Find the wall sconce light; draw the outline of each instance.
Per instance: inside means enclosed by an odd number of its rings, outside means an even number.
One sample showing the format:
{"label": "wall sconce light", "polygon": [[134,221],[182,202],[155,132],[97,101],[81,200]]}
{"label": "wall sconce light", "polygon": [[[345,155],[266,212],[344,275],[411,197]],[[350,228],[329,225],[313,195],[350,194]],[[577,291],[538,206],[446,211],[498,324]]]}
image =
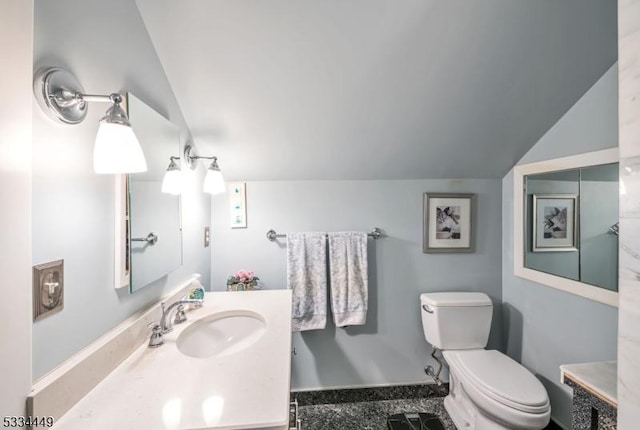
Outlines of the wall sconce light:
{"label": "wall sconce light", "polygon": [[77,124],[83,121],[88,111],[88,102],[107,102],[112,104],[100,121],[94,148],[94,172],[99,173],[124,173],[143,172],[147,170],[146,161],[141,147],[132,129],[131,125],[125,112],[120,105],[123,100],[122,95],[115,93],[108,95],[90,95],[85,93],[75,76],[63,69],[57,68],[46,68],[39,71],[34,78],[34,92],[39,105],[46,114],[54,120],[66,124]]}
{"label": "wall sconce light", "polygon": [[175,162],[181,158],[172,156],[170,158],[170,163],[165,174],[163,178],[161,191],[168,194],[177,195],[181,194],[182,186],[182,178],[180,166]]}
{"label": "wall sconce light", "polygon": [[207,171],[204,182],[203,191],[212,194],[219,194],[225,192],[225,186],[222,174],[217,162],[217,157],[208,157],[198,156],[191,145],[186,145],[184,152],[184,158],[192,170],[196,168],[198,159],[210,159],[212,162]]}

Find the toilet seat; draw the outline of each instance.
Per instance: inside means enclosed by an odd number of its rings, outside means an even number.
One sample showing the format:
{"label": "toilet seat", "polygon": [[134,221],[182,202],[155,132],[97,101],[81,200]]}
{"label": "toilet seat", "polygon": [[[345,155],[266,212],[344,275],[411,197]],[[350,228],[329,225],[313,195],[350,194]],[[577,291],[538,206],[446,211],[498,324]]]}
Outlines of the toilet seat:
{"label": "toilet seat", "polygon": [[443,351],[443,356],[460,377],[466,380],[465,382],[472,385],[473,390],[509,408],[528,414],[545,414],[549,412],[550,406],[548,396],[544,387],[538,379],[520,364],[498,351],[493,350],[476,349],[472,350],[455,350]]}

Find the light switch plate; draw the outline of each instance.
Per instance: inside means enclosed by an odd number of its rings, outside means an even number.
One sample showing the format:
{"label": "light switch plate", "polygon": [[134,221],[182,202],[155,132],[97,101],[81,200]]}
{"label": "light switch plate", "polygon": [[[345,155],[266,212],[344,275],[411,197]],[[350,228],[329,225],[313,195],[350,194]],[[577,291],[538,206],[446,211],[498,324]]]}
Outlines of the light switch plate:
{"label": "light switch plate", "polygon": [[55,261],[33,266],[33,320],[37,321],[60,311],[64,308],[64,260]]}
{"label": "light switch plate", "polygon": [[210,243],[210,228],[209,226],[205,226],[204,231],[204,248],[209,247]]}

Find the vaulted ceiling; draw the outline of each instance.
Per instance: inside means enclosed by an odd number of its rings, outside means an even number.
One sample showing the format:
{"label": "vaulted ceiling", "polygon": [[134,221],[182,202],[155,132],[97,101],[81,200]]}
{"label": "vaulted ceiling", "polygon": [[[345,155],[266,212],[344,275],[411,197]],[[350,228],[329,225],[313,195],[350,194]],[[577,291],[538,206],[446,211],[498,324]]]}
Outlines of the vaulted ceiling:
{"label": "vaulted ceiling", "polygon": [[139,9],[199,151],[217,155],[228,180],[244,180],[476,178],[500,178],[617,60],[616,2],[612,0],[234,0],[136,0]]}

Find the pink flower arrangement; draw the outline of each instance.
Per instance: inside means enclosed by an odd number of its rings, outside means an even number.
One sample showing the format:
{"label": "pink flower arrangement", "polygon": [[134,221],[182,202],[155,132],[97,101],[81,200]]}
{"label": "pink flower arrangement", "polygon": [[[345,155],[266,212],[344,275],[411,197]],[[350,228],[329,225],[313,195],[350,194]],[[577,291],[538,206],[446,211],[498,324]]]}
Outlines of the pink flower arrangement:
{"label": "pink flower arrangement", "polygon": [[228,277],[227,281],[227,285],[238,284],[242,283],[246,286],[255,287],[257,286],[257,282],[259,279],[254,273],[253,271],[240,270]]}

